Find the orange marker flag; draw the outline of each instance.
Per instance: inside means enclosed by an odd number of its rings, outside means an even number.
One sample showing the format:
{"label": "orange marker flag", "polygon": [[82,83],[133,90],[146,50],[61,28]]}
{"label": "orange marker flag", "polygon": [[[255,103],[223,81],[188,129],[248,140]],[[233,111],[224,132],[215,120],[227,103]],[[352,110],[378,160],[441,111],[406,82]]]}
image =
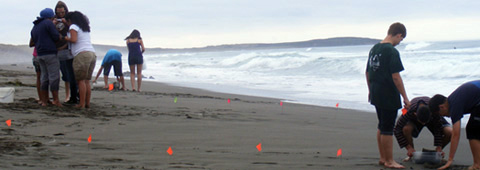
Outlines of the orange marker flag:
{"label": "orange marker flag", "polygon": [[339,149],[337,152],[337,157],[341,156],[342,154],[342,149]]}
{"label": "orange marker flag", "polygon": [[10,128],[11,124],[11,120],[10,119],[6,121],[7,126],[9,126]]}
{"label": "orange marker flag", "polygon": [[111,91],[114,89],[114,84],[109,84],[109,86],[108,90]]}
{"label": "orange marker flag", "polygon": [[261,143],[259,143],[256,147],[259,152],[261,152],[262,148]]}
{"label": "orange marker flag", "polygon": [[339,107],[339,103],[337,103],[336,105],[337,109]]}
{"label": "orange marker flag", "polygon": [[229,99],[226,101],[229,103],[232,101]]}
{"label": "orange marker flag", "polygon": [[173,152],[170,146],[167,151],[168,154],[171,155],[173,154]]}
{"label": "orange marker flag", "polygon": [[88,143],[91,143],[92,138],[91,135],[91,133],[88,138]]}
{"label": "orange marker flag", "polygon": [[402,115],[405,115],[407,113],[407,109],[403,108],[402,111]]}

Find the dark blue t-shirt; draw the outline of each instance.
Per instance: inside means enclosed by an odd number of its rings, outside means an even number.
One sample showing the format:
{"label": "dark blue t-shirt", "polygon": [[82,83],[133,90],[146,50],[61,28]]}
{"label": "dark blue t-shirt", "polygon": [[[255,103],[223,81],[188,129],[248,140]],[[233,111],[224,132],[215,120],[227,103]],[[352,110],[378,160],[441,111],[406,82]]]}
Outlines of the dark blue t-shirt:
{"label": "dark blue t-shirt", "polygon": [[463,118],[463,115],[466,114],[470,113],[475,107],[480,107],[480,80],[475,80],[477,81],[473,81],[465,83],[459,87],[453,92],[449,95],[448,99],[449,109],[450,116],[453,124]]}

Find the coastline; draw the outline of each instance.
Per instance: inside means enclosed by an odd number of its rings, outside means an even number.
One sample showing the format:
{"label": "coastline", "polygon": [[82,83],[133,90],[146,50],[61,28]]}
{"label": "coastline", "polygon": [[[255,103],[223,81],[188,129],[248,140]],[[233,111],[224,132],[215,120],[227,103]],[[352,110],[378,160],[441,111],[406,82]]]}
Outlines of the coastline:
{"label": "coastline", "polygon": [[[15,86],[15,102],[10,104],[0,104],[1,135],[0,144],[3,149],[0,153],[0,167],[7,169],[146,169],[385,169],[378,165],[378,152],[376,142],[376,115],[368,112],[283,102],[283,106],[279,105],[280,99],[247,96],[213,92],[146,81],[142,82],[143,92],[119,91],[111,92],[98,88],[92,89],[92,108],[84,110],[73,109],[67,106],[62,108],[50,107],[41,107],[35,104],[36,92],[33,86],[35,80],[34,72],[30,63],[14,65],[2,65],[0,71],[0,87],[13,86],[7,82],[22,82]],[[454,169],[460,169],[472,164],[470,148],[463,134],[455,159]],[[418,151],[421,147],[432,148],[433,138],[427,130],[426,129],[415,142]],[[406,151],[399,148],[394,139],[394,159],[399,162],[405,157]],[[424,165],[419,165],[408,162],[403,164],[408,169],[422,169]],[[12,127],[7,127],[3,121],[12,119]],[[173,151],[172,156],[165,152],[170,146]],[[342,149],[342,156],[336,157],[337,149]],[[60,98],[64,95],[63,83],[61,83]],[[262,151],[258,151],[256,145],[262,143]],[[92,135],[92,143],[87,142],[88,135]]]}

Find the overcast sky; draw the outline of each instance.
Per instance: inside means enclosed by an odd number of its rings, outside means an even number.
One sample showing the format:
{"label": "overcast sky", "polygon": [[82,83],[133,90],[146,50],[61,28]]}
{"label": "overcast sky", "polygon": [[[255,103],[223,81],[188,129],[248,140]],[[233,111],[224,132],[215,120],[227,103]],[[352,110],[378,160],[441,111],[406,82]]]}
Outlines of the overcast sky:
{"label": "overcast sky", "polygon": [[[403,22],[407,28],[407,35],[406,42],[429,41],[462,40],[480,39],[480,0],[430,0],[416,1],[412,0],[402,1],[376,0],[167,0],[65,0],[70,11],[76,10],[80,11],[89,17],[91,24],[91,34],[92,42],[96,44],[125,45],[124,39],[134,29],[138,29],[141,33],[147,47],[177,48],[194,47],[201,47],[211,45],[247,43],[265,43],[299,41],[322,38],[349,36],[384,39],[389,25],[394,22]],[[0,43],[7,44],[28,44],[32,23],[42,9],[48,7],[54,9],[57,0],[0,0],[0,24]]]}

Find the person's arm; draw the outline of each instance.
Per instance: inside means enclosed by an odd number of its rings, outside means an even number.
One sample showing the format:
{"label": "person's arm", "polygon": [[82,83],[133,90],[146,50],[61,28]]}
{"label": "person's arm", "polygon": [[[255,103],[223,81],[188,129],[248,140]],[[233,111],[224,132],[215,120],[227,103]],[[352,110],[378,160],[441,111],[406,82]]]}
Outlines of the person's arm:
{"label": "person's arm", "polygon": [[407,108],[408,110],[410,106],[410,102],[406,94],[406,91],[404,87],[403,81],[400,75],[401,74],[397,72],[392,74],[393,81],[398,90],[403,98],[406,110]]}
{"label": "person's arm", "polygon": [[142,50],[142,54],[143,53],[145,52],[145,48],[143,42],[143,40],[139,40]]}
{"label": "person's arm", "polygon": [[368,102],[370,102],[370,84],[369,80],[368,71],[365,72],[367,85],[368,91]]}
{"label": "person's arm", "polygon": [[103,66],[101,66],[97,73],[97,74],[93,82],[93,83],[97,83],[96,82],[99,76],[102,72],[103,70]]}
{"label": "person's arm", "polygon": [[76,43],[78,39],[78,35],[77,31],[76,31],[72,29],[69,30],[70,34],[70,39],[69,37],[65,37],[65,39],[67,42]]}
{"label": "person's arm", "polygon": [[460,137],[461,127],[461,122],[459,119],[457,122],[453,124],[453,128],[451,140],[450,146],[449,157],[448,162],[443,166],[439,168],[439,170],[443,170],[446,169],[452,165],[455,154],[458,147]]}
{"label": "person's arm", "polygon": [[33,42],[33,38],[30,38],[29,47],[34,47],[35,45],[34,40]]}

